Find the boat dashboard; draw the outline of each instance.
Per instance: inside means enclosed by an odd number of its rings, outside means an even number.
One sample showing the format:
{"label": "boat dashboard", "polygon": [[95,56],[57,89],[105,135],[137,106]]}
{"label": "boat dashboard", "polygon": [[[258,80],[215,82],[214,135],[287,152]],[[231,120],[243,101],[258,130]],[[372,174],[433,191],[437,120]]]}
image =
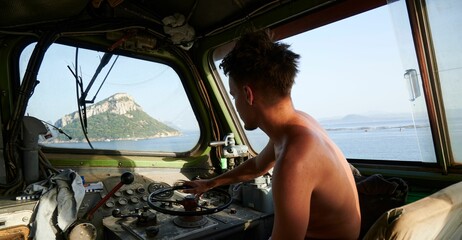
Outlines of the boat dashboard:
{"label": "boat dashboard", "polygon": [[[183,186],[176,184],[171,184],[138,174],[132,174],[132,181],[128,183],[123,180],[125,173],[120,176],[110,176],[98,182],[85,183],[85,194],[78,209],[77,220],[61,235],[66,239],[206,239],[235,239],[240,236],[246,239],[267,239],[271,235],[272,221],[272,213],[264,210],[255,208],[255,204],[250,202],[244,203],[236,193],[236,187],[225,189],[214,189],[199,196],[182,192]],[[30,233],[33,238],[33,228],[36,211],[39,201],[32,199],[10,199],[2,199],[0,214],[0,235],[7,235],[11,229],[21,227],[26,237]],[[255,189],[256,184],[252,184],[251,188]]]}

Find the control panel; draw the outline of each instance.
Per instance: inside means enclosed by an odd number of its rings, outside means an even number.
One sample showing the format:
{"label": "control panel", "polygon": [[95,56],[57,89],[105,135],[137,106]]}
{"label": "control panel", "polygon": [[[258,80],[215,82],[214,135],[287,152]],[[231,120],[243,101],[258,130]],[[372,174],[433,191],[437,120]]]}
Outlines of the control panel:
{"label": "control panel", "polygon": [[[203,195],[204,200],[191,199],[192,195],[165,190],[178,188],[178,186],[172,186],[166,183],[153,180],[134,173],[134,180],[128,184],[121,184],[121,176],[109,177],[101,182],[101,187],[94,188],[86,194],[79,211],[80,219],[84,219],[87,223],[78,226],[80,231],[90,225],[94,225],[90,230],[96,232],[96,239],[196,239],[208,236],[222,236],[214,239],[227,239],[228,234],[233,239],[240,234],[247,237],[254,231],[256,236],[262,236],[262,232],[268,232],[265,237],[269,237],[271,229],[272,219],[271,215],[247,208],[239,204],[231,203],[232,198],[227,205],[217,211],[213,210],[215,205],[219,205],[227,198],[213,192]],[[205,211],[204,216],[175,216],[175,211],[184,211],[191,201],[196,203],[199,211]],[[85,219],[89,212],[92,212],[91,219]],[[94,208],[100,204],[100,208]],[[176,200],[168,200],[171,198]]]}
{"label": "control panel", "polygon": [[[135,217],[120,218],[112,216],[103,219],[103,224],[106,230],[106,239],[130,240],[149,239],[181,240],[190,239],[237,239],[241,236],[245,236],[244,239],[258,239],[257,235],[261,237],[265,226],[269,233],[261,239],[268,239],[270,235],[269,231],[272,220],[269,215],[234,204],[231,204],[228,208],[220,212],[204,216],[199,220],[192,217],[185,220],[181,217],[157,212],[155,212],[156,220],[151,222],[147,225],[142,223]],[[178,221],[186,221],[186,224],[178,224]]]}

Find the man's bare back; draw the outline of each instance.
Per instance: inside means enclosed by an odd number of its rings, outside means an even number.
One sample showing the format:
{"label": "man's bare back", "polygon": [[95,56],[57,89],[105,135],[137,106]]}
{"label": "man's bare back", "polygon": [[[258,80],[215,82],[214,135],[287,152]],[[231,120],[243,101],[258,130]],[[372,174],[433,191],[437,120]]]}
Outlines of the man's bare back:
{"label": "man's bare back", "polygon": [[[323,129],[311,117],[299,112],[297,118],[285,127],[285,135],[282,141],[275,142],[275,151],[276,163],[273,173],[273,194],[276,204],[281,205],[275,209],[299,208],[294,211],[308,211],[309,217],[306,227],[306,237],[321,239],[355,239],[359,236],[360,213],[355,183],[348,163],[343,155],[336,145],[332,143]],[[291,223],[281,221],[280,226],[284,228],[290,228]],[[311,196],[303,198],[299,195],[306,194]],[[290,196],[298,198],[287,201]],[[299,207],[305,203],[309,208]],[[294,172],[293,167],[302,170]],[[294,194],[292,191],[299,192]]]}

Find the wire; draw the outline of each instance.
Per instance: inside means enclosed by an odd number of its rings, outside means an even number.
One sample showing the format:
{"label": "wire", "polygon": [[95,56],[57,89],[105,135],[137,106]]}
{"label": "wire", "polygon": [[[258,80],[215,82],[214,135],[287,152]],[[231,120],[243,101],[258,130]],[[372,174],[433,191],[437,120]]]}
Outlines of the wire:
{"label": "wire", "polygon": [[39,39],[32,53],[20,87],[16,105],[6,128],[8,141],[5,146],[6,156],[6,162],[8,169],[9,176],[13,179],[5,184],[0,184],[0,188],[10,188],[5,193],[10,193],[24,186],[24,182],[19,154],[18,154],[16,142],[19,137],[21,125],[31,93],[36,83],[36,78],[38,74],[39,68],[48,47],[56,40],[59,35],[54,30],[43,34]]}
{"label": "wire", "polygon": [[[191,71],[193,77],[198,81],[193,81],[196,83],[199,90],[199,93],[206,106],[207,109],[209,109],[208,113],[210,118],[210,122],[212,131],[212,139],[221,139],[221,126],[220,128],[221,123],[215,114],[215,111],[212,110],[213,104],[209,95],[207,89],[203,80],[195,65],[193,64],[192,60],[188,54],[184,51],[178,48],[172,48],[181,58],[186,60],[187,65]],[[220,164],[221,155],[220,151],[216,151],[216,161],[212,161],[212,164],[215,168],[215,173],[221,173],[222,170]],[[212,148],[216,150],[218,148]]]}
{"label": "wire", "polygon": [[55,173],[59,172],[58,169],[54,168],[51,163],[50,163],[48,159],[41,149],[37,152],[39,153],[39,157],[40,163],[48,169],[52,170]]}
{"label": "wire", "polygon": [[56,126],[42,120],[39,121],[44,122],[42,123],[46,124],[52,127],[58,131],[60,133],[64,135],[70,140],[72,140],[72,137],[70,136],[66,133],[60,128],[56,127]]}
{"label": "wire", "polygon": [[94,102],[97,95],[101,89],[110,73],[112,69],[119,57],[119,55],[117,55],[116,58],[112,64],[105,77],[102,82],[97,91],[92,99],[92,102]]}

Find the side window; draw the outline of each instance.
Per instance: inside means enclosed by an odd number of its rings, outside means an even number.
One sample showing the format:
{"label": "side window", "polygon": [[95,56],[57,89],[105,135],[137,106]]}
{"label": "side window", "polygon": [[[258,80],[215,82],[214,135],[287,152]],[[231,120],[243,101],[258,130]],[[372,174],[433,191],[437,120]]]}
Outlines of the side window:
{"label": "side window", "polygon": [[426,9],[428,13],[428,17],[437,64],[439,81],[440,82],[449,133],[450,140],[453,157],[456,163],[462,164],[462,98],[459,96],[462,91],[462,83],[461,79],[462,73],[462,45],[459,43],[462,38],[462,33],[460,30],[462,27],[462,16],[459,14],[462,9],[462,2],[458,0],[448,0],[444,1],[426,0]]}
{"label": "side window", "polygon": [[[396,38],[388,7],[384,6],[280,41],[291,45],[291,50],[301,55],[298,74],[292,92],[292,96],[295,107],[315,117],[323,126],[349,159],[436,162],[428,116],[416,113],[412,106],[415,102],[409,94],[405,74],[407,69],[401,64],[400,45]],[[254,150],[259,151],[265,146],[267,139],[262,131],[248,132],[248,137]],[[228,80],[219,69],[224,85],[228,87]],[[425,101],[422,95],[419,100]],[[217,69],[220,62],[216,61]]]}
{"label": "side window", "polygon": [[[86,49],[81,49],[57,44],[53,44],[47,51],[38,74],[38,83],[29,101],[26,114],[43,121],[50,131],[52,138],[40,137],[40,144],[47,147],[58,148],[98,149],[111,150],[138,151],[182,152],[190,150],[198,143],[200,133],[198,124],[178,75],[169,65],[116,55],[111,56],[104,53]],[[26,47],[21,57],[21,73],[25,70],[28,58],[34,46]],[[100,63],[108,60],[106,65]]]}

